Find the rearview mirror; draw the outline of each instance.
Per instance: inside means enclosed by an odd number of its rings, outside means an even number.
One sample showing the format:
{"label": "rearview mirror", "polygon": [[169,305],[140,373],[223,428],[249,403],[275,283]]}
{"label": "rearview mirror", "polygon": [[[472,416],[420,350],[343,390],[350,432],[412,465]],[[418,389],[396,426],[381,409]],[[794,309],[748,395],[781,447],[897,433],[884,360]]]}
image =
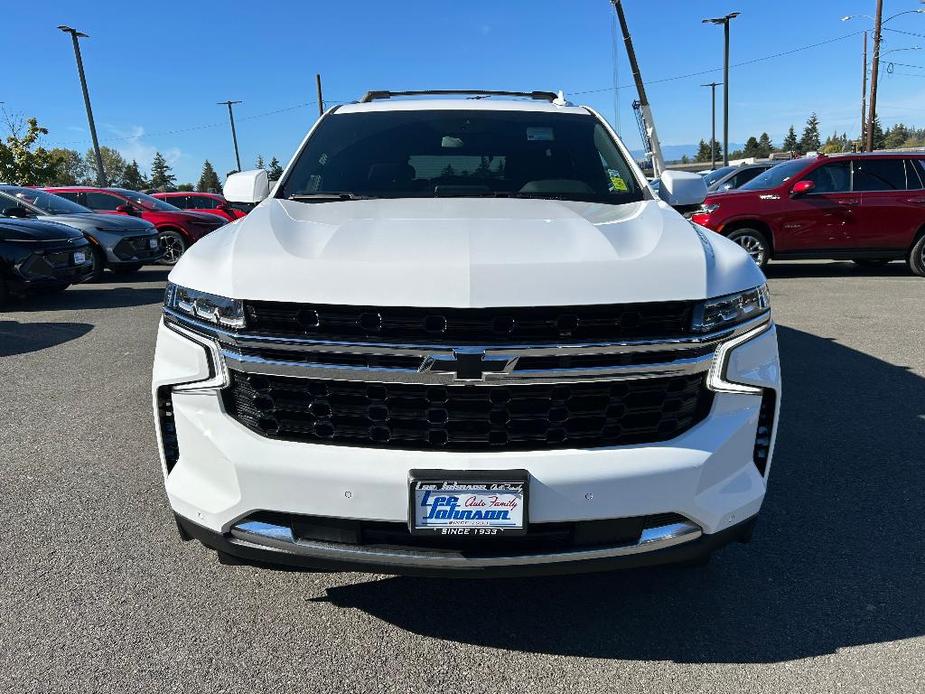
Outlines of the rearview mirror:
{"label": "rearview mirror", "polygon": [[677,208],[692,208],[702,204],[707,195],[707,188],[702,176],[695,173],[668,170],[661,174],[658,192],[660,197],[671,206]]}
{"label": "rearview mirror", "polygon": [[223,187],[223,194],[227,201],[243,203],[258,203],[269,196],[269,182],[266,170],[261,169],[232,174],[228,177]]}
{"label": "rearview mirror", "polygon": [[814,190],[815,186],[814,182],[810,180],[803,180],[798,182],[792,187],[790,192],[791,196],[797,196],[807,194]]}

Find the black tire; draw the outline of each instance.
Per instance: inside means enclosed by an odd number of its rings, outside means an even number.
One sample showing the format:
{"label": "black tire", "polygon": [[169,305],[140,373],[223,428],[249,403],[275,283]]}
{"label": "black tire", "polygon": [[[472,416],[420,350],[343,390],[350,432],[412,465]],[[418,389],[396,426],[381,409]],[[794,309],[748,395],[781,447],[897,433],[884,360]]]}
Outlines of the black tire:
{"label": "black tire", "polygon": [[908,259],[908,264],[912,272],[917,275],[925,277],[925,232],[918,239],[911,249]]}
{"label": "black tire", "polygon": [[111,266],[110,268],[115,274],[120,275],[130,274],[139,271],[142,267],[144,263],[133,263],[131,264],[126,264],[115,266]]}
{"label": "black tire", "polygon": [[175,265],[187,248],[186,242],[183,236],[179,232],[172,230],[166,230],[161,232],[159,236],[161,249],[165,251],[165,255],[158,261],[158,264],[171,266]]}
{"label": "black tire", "polygon": [[890,259],[864,258],[856,258],[851,261],[860,267],[867,268],[872,268],[881,267],[889,263]]}
{"label": "black tire", "polygon": [[89,283],[100,281],[106,266],[106,262],[105,255],[101,249],[94,245],[91,245],[89,249],[92,262],[92,271],[85,281]]}
{"label": "black tire", "polygon": [[729,239],[736,242],[746,250],[759,267],[763,269],[767,264],[770,259],[771,253],[770,243],[764,233],[755,229],[747,228],[739,228],[727,235]]}

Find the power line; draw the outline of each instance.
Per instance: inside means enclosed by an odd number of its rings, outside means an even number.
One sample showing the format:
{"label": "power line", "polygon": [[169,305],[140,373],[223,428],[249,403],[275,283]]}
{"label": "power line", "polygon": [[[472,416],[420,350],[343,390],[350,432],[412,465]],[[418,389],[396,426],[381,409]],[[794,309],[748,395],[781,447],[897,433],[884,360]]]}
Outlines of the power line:
{"label": "power line", "polygon": [[888,31],[901,34],[923,38],[925,38],[925,34],[918,33],[901,30],[885,27],[883,27],[882,31]]}
{"label": "power line", "polygon": [[[736,63],[730,64],[730,68],[737,68],[793,54],[860,35],[863,31],[854,32],[804,46]],[[651,85],[681,80],[701,76],[720,71],[722,67],[708,69],[654,80],[646,81],[645,85]],[[609,87],[605,88],[570,92],[569,95],[579,95],[606,92],[615,89],[624,89],[633,87],[632,83],[616,87]]]}

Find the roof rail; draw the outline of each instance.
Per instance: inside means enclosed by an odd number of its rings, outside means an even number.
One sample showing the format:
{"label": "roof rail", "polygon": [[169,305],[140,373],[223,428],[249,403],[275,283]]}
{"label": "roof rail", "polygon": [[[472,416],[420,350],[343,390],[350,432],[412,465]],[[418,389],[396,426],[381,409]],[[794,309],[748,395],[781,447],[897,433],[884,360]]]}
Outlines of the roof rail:
{"label": "roof rail", "polygon": [[513,96],[554,102],[561,96],[553,92],[543,91],[522,92],[518,91],[488,90],[470,90],[440,89],[438,90],[425,90],[391,91],[387,90],[369,91],[360,99],[359,103],[368,103],[375,100],[388,99],[394,97],[430,95],[466,95],[476,98],[482,98],[494,96]]}

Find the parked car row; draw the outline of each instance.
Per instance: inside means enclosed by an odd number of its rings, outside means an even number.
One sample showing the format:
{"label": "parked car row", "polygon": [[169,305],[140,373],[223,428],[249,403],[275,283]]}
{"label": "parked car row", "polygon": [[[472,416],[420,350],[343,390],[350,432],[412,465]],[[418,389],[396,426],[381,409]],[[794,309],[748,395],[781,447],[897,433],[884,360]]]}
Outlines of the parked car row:
{"label": "parked car row", "polygon": [[[166,193],[157,197],[121,188],[99,188],[82,186],[39,188],[0,184],[0,304],[11,294],[24,294],[36,291],[59,291],[74,283],[99,280],[106,268],[118,274],[134,272],[147,263],[175,264],[188,247],[215,229],[246,214],[246,210],[233,207],[220,195],[201,193]],[[170,203],[174,200],[184,205],[184,209]]]}
{"label": "parked car row", "polygon": [[812,157],[782,162],[759,174],[735,190],[712,192],[690,219],[696,223],[730,238],[746,249],[758,265],[764,267],[771,259],[849,259],[862,266],[876,266],[898,259],[905,259],[914,273],[925,276],[925,154],[893,153],[856,153]]}

